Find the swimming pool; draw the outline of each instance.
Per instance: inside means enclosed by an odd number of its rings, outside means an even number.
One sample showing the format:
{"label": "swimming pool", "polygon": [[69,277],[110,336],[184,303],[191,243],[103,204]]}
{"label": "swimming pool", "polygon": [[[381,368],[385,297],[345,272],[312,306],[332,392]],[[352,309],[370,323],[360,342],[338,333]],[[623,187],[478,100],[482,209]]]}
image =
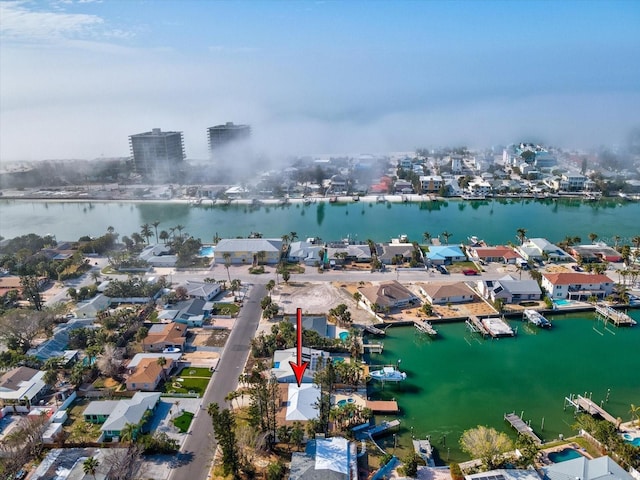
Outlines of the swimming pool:
{"label": "swimming pool", "polygon": [[337,402],[338,407],[342,407],[346,405],[351,403],[355,403],[355,401],[353,398],[350,398],[346,399],[342,399]]}
{"label": "swimming pool", "polygon": [[346,360],[342,357],[333,357],[332,360],[334,364],[342,363]]}
{"label": "swimming pool", "polygon": [[553,302],[558,306],[562,306],[569,305],[573,302],[570,300],[563,299],[559,299],[557,300],[553,300]]}
{"label": "swimming pool", "polygon": [[204,257],[212,257],[214,256],[215,248],[214,246],[204,246],[200,248],[199,252],[199,256]]}
{"label": "swimming pool", "polygon": [[556,452],[552,452],[548,454],[548,458],[554,463],[558,463],[578,458],[582,456],[578,451],[572,448],[566,448]]}
{"label": "swimming pool", "polygon": [[640,436],[636,437],[633,436],[625,433],[623,436],[625,442],[637,447],[640,447]]}
{"label": "swimming pool", "polygon": [[349,337],[349,333],[347,332],[342,332],[339,334],[339,338],[343,341],[346,341]]}

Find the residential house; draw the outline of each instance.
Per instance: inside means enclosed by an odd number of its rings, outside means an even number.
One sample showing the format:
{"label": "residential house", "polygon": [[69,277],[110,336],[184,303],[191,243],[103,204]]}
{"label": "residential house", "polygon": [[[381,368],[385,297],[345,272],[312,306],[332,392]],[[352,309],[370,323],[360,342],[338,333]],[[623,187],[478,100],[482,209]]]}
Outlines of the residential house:
{"label": "residential house", "polygon": [[542,292],[536,280],[527,279],[523,280],[515,278],[509,275],[506,275],[498,280],[481,280],[477,282],[478,290],[485,298],[494,302],[498,299],[502,300],[506,303],[516,303],[529,300],[540,300],[542,296]]}
{"label": "residential house", "polygon": [[181,285],[187,290],[189,297],[197,299],[201,299],[205,301],[209,301],[216,297],[220,293],[221,289],[221,284],[213,282],[212,283],[187,280],[185,284]]}
{"label": "residential house", "polygon": [[[0,276],[0,296],[5,295],[9,291],[13,290],[17,290],[21,295],[23,289],[20,278],[19,276],[9,275],[4,276]],[[46,277],[40,277],[38,280],[38,287],[41,288],[49,281]]]}
{"label": "residential house", "polygon": [[580,456],[577,458],[556,463],[542,467],[543,476],[543,480],[565,480],[569,479],[592,480],[631,480],[635,478],[608,456],[604,456],[593,459],[589,459],[584,456]]}
{"label": "residential house", "polygon": [[[248,238],[246,239],[222,239],[216,246],[214,258],[216,264],[225,264],[225,254],[229,254],[229,260],[233,265],[242,264],[258,264],[256,263],[276,264],[280,261],[282,245],[283,243],[281,239]],[[260,258],[260,252],[264,252],[264,258]]]}
{"label": "residential house", "polygon": [[424,175],[419,177],[421,188],[421,193],[438,193],[443,185],[443,180],[441,176],[437,175],[433,175],[425,176]]}
{"label": "residential house", "polygon": [[[385,265],[397,264],[401,264],[405,262],[409,262],[411,260],[414,249],[413,243],[388,243],[386,244],[382,244],[382,252],[378,255],[378,259]],[[420,255],[420,259],[422,259],[421,251],[419,249]]]}
{"label": "residential house", "polygon": [[320,250],[322,250],[322,246],[314,244],[308,241],[297,241],[290,244],[287,261],[294,262],[301,262],[308,266],[314,266],[318,265],[322,262],[322,258],[320,256]]}
{"label": "residential house", "polygon": [[[293,383],[297,382],[289,362],[297,362],[297,350],[295,347],[288,349],[275,351],[273,357],[273,367],[270,374],[275,377],[280,383]],[[303,346],[301,360],[308,363],[302,378],[302,383],[312,383],[315,373],[325,367],[330,360],[330,354],[327,352]]]}
{"label": "residential house", "polygon": [[150,327],[147,335],[142,342],[142,347],[145,352],[157,352],[169,348],[179,348],[183,351],[186,340],[185,336],[187,330],[187,326],[173,322],[166,324],[155,324]]}
{"label": "residential house", "polygon": [[516,247],[516,251],[526,260],[542,261],[546,257],[549,261],[556,262],[570,262],[574,260],[569,254],[554,244],[543,238],[532,238],[527,240],[521,245]]}
{"label": "residential house", "polygon": [[463,303],[473,301],[475,297],[473,291],[463,282],[457,282],[455,283],[423,283],[419,284],[420,293],[426,297],[431,304]]}
{"label": "residential house", "polygon": [[599,262],[603,261],[608,262],[622,262],[622,257],[620,253],[614,249],[608,246],[603,242],[598,242],[594,244],[574,246],[568,246],[569,253],[575,257],[578,262],[578,260],[584,263]]}
{"label": "residential house", "polygon": [[[488,479],[497,480],[540,480],[540,477],[535,469],[531,468],[525,469],[519,469],[511,468],[509,469],[497,469],[485,472],[477,473],[464,476],[465,480],[490,480]],[[571,480],[567,478],[566,480]]]}
{"label": "residential house", "polygon": [[151,392],[137,392],[131,399],[94,401],[90,403],[84,411],[83,416],[86,422],[97,424],[102,424],[101,429],[101,439],[98,441],[110,441],[121,436],[121,433],[128,424],[133,425],[140,425],[144,418],[145,412],[149,411],[153,412],[160,400],[161,393]]}
{"label": "residential house", "polygon": [[95,318],[101,312],[109,308],[111,302],[110,298],[101,293],[86,301],[78,303],[76,309],[75,313],[78,318]]}
{"label": "residential house", "polygon": [[449,265],[455,262],[467,261],[467,257],[462,251],[460,247],[455,245],[431,245],[425,255],[428,263],[439,265]]}
{"label": "residential house", "polygon": [[475,260],[491,263],[516,264],[518,259],[523,258],[510,247],[506,246],[496,246],[494,247],[469,247],[467,250],[471,258]]}
{"label": "residential house", "polygon": [[173,307],[177,310],[176,315],[171,318],[174,322],[186,325],[189,327],[201,327],[210,314],[212,304],[211,303],[199,298],[192,298],[192,299],[180,302]]}
{"label": "residential house", "polygon": [[342,263],[345,260],[356,262],[371,262],[371,250],[367,244],[358,244],[336,243],[334,244],[328,244],[326,248],[326,259],[333,260],[338,264]]}
{"label": "residential house", "polygon": [[[132,390],[151,391],[155,390],[160,382],[168,377],[175,364],[173,358],[161,357],[155,358],[152,357],[148,358],[143,358],[138,361],[132,373],[127,377],[126,382],[127,390]],[[160,358],[164,358],[164,365],[160,365]],[[131,364],[127,367],[131,370]]]}
{"label": "residential house", "polygon": [[572,272],[564,272],[560,273],[542,273],[542,286],[548,293],[552,299],[564,299],[585,300],[592,296],[599,298],[605,298],[613,292],[614,282],[607,276],[603,274],[592,274]]}
{"label": "residential house", "polygon": [[337,174],[330,177],[330,185],[329,189],[332,193],[337,194],[346,194],[348,190],[348,179],[341,175]]}
{"label": "residential house", "polygon": [[320,402],[321,390],[318,385],[311,383],[304,383],[299,386],[295,383],[284,384],[279,386],[280,402],[280,408],[276,415],[276,420],[279,425],[290,425],[295,421],[304,422],[319,418],[319,412],[317,406]]}
{"label": "residential house", "polygon": [[308,442],[305,452],[292,452],[289,480],[358,480],[357,461],[357,448],[355,444],[342,437],[332,437],[330,438],[317,438]]}
{"label": "residential house", "polygon": [[405,180],[400,179],[395,182],[394,189],[395,193],[402,194],[410,194],[414,193],[414,189],[412,183],[406,180]]}
{"label": "residential house", "polygon": [[468,184],[467,190],[471,193],[475,195],[490,195],[493,191],[491,184],[487,181],[476,179]]}
{"label": "residential house", "polygon": [[141,252],[138,257],[142,260],[146,261],[148,264],[154,267],[174,267],[178,259],[176,255],[171,254],[171,247],[164,244],[147,245]]}
{"label": "residential house", "polygon": [[[323,337],[329,337],[329,327],[326,315],[306,315],[302,314],[302,326],[304,330],[312,330],[316,332]],[[285,319],[287,319],[291,324],[296,325],[296,317],[286,316]]]}
{"label": "residential house", "polygon": [[21,404],[34,405],[45,394],[48,388],[43,379],[46,371],[40,371],[25,366],[21,366],[12,369],[3,374],[0,378],[0,406]]}
{"label": "residential house", "polygon": [[362,301],[371,308],[375,305],[381,308],[388,308],[390,309],[407,307],[411,304],[420,304],[419,298],[412,292],[395,280],[382,282],[378,285],[359,287],[358,290],[362,296]]}

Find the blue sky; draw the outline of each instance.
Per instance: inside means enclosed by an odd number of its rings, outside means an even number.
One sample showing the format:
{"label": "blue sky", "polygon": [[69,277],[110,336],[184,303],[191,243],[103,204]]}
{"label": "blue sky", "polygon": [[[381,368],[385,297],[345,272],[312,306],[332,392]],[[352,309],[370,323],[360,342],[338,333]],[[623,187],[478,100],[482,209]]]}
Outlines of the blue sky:
{"label": "blue sky", "polygon": [[375,152],[448,144],[484,146],[532,137],[570,148],[620,142],[631,127],[640,124],[640,1],[515,1],[357,1],[277,2],[89,0],[33,1],[0,1],[0,160],[31,160],[47,158],[90,158],[128,155],[127,136],[154,128],[184,131],[188,158],[206,158],[206,128],[227,121],[253,124],[255,149],[274,157],[290,153]]}

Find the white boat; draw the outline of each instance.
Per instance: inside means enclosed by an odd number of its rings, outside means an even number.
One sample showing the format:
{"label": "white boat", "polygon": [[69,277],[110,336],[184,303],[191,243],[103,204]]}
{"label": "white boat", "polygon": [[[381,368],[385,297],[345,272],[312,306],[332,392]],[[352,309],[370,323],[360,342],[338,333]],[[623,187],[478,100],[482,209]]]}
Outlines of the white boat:
{"label": "white boat", "polygon": [[372,379],[384,382],[397,382],[404,381],[407,377],[406,372],[401,372],[393,367],[384,367],[380,370],[371,371],[370,375]]}
{"label": "white boat", "polygon": [[551,323],[545,317],[538,312],[530,309],[526,309],[523,313],[527,320],[531,323],[541,328],[551,328]]}
{"label": "white boat", "polygon": [[462,194],[461,197],[464,200],[478,200],[478,201],[482,200],[486,200],[486,196],[481,194],[472,193],[468,193],[466,194]]}

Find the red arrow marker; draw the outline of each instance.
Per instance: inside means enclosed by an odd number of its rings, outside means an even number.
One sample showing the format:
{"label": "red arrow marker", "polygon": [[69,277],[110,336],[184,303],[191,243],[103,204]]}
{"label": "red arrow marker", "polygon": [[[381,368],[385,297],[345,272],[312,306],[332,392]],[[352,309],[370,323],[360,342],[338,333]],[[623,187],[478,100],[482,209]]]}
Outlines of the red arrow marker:
{"label": "red arrow marker", "polygon": [[290,364],[297,381],[298,387],[300,387],[302,380],[304,372],[308,366],[308,362],[302,362],[302,317],[301,308],[297,308],[297,317],[296,321],[297,337],[297,363],[290,361]]}

